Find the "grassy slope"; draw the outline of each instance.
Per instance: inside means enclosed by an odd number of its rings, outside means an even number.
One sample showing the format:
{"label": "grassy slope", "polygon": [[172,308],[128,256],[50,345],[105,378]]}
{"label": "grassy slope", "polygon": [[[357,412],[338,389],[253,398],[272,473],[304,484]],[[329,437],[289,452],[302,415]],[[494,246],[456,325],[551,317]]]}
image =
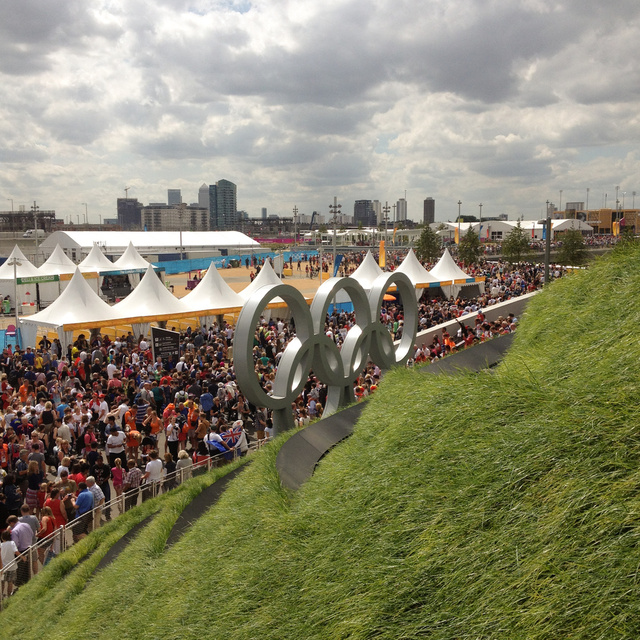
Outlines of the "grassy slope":
{"label": "grassy slope", "polygon": [[[505,363],[491,373],[437,379],[401,369],[388,376],[368,407],[353,436],[326,457],[314,477],[295,496],[282,491],[274,467],[277,445],[262,452],[231,486],[216,506],[173,548],[163,551],[167,530],[158,524],[129,547],[120,560],[91,580],[80,593],[64,586],[66,614],[42,625],[42,609],[61,604],[49,594],[33,606],[33,615],[13,616],[13,603],[6,613],[18,627],[15,638],[85,638],[395,638],[603,638],[640,636],[638,524],[640,512],[640,443],[638,425],[640,341],[635,337],[640,311],[640,251],[627,249],[597,264],[587,273],[561,280],[533,301]],[[119,616],[103,615],[110,606]]]}

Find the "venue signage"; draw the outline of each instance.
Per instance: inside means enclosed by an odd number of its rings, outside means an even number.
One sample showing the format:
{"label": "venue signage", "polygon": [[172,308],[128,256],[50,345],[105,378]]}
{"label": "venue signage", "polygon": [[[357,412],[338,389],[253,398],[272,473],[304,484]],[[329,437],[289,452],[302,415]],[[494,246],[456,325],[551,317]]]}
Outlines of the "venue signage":
{"label": "venue signage", "polygon": [[17,277],[17,284],[31,284],[49,282],[55,282],[60,280],[59,275],[45,275],[41,276]]}
{"label": "venue signage", "polygon": [[180,336],[179,332],[172,331],[155,327],[151,327],[151,334],[152,340],[151,345],[154,362],[160,356],[165,367],[170,361],[174,365],[179,361],[179,354]]}

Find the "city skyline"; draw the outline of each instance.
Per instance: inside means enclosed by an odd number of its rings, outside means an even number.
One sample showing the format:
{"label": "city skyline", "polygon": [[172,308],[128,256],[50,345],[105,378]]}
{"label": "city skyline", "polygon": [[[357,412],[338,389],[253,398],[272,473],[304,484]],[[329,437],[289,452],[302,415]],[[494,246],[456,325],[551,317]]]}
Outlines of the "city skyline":
{"label": "city skyline", "polygon": [[223,178],[237,184],[237,208],[259,219],[263,206],[276,215],[327,213],[335,195],[347,213],[358,199],[395,203],[406,196],[408,220],[421,221],[426,197],[436,201],[436,221],[456,218],[460,199],[462,215],[482,215],[534,218],[543,215],[547,199],[561,208],[567,202],[589,202],[589,208],[614,207],[616,186],[627,209],[640,191],[638,72],[632,52],[640,30],[640,6],[628,0],[605,6],[595,2],[531,0],[489,4],[471,0],[392,3],[381,0],[371,7],[349,0],[325,3],[303,1],[294,5],[236,0],[223,2],[164,0],[150,8],[144,3],[98,2],[87,4],[69,0],[56,6],[32,2],[5,4],[0,27],[0,76],[5,90],[0,115],[0,194],[6,209],[37,204],[64,217],[88,216],[90,222],[116,217],[116,199],[127,196],[146,203],[166,201],[168,189],[181,189],[183,203],[199,202],[199,187]]}

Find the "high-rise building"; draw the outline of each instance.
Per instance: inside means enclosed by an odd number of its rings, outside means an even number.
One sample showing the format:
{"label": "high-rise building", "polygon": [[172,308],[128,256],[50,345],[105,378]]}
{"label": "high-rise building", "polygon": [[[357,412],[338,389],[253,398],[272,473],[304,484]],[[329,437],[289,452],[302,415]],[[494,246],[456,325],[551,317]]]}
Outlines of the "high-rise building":
{"label": "high-rise building", "polygon": [[401,198],[397,201],[396,210],[396,222],[405,221],[407,220],[407,202],[405,198]]}
{"label": "high-rise building", "polygon": [[261,212],[261,216],[262,220],[267,220],[267,209],[266,207],[262,207]]}
{"label": "high-rise building", "polygon": [[168,192],[168,202],[167,200],[169,206],[174,206],[182,203],[181,189],[168,189],[167,194]]}
{"label": "high-rise building", "polygon": [[219,181],[214,185],[209,185],[210,219],[210,226],[211,230],[231,230],[239,226],[237,209],[236,184],[224,179]]}
{"label": "high-rise building", "polygon": [[373,204],[371,200],[356,200],[354,204],[354,223],[357,227],[361,222],[364,227],[371,227],[376,225],[376,219],[375,212],[373,208]]}
{"label": "high-rise building", "polygon": [[375,225],[374,226],[383,223],[382,216],[382,206],[380,200],[373,200],[372,205],[375,217]]}
{"label": "high-rise building", "polygon": [[124,230],[141,230],[141,216],[142,204],[135,198],[117,198],[117,217],[118,223],[122,228]]}
{"label": "high-rise building", "polygon": [[209,231],[209,216],[207,208],[198,206],[154,204],[141,208],[142,226],[148,231]]}
{"label": "high-rise building", "polygon": [[427,197],[424,201],[423,217],[423,221],[425,225],[435,223],[435,200],[431,197]]}
{"label": "high-rise building", "polygon": [[198,194],[198,203],[199,207],[209,209],[209,187],[207,184],[203,184],[199,189]]}

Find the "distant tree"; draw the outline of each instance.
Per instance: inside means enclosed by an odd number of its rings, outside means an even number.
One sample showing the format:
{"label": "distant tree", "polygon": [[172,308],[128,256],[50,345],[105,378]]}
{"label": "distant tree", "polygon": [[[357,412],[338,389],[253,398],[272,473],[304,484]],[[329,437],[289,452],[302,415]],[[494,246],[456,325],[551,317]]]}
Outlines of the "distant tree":
{"label": "distant tree", "polygon": [[418,259],[423,262],[434,262],[442,255],[442,242],[440,237],[428,224],[423,230],[419,238],[415,248],[415,253]]}
{"label": "distant tree", "polygon": [[567,266],[576,266],[584,263],[587,258],[587,252],[582,233],[576,229],[569,229],[562,237],[562,245],[558,253],[557,262]]}
{"label": "distant tree", "polygon": [[526,260],[531,255],[530,242],[527,232],[522,228],[519,219],[517,225],[502,242],[502,255],[510,262],[514,263]]}
{"label": "distant tree", "polygon": [[465,235],[459,240],[458,253],[459,258],[467,265],[469,265],[478,261],[483,252],[478,234],[470,227],[469,228]]}
{"label": "distant tree", "polygon": [[321,224],[323,225],[320,225],[318,230],[319,230],[320,233],[327,233],[327,225],[325,224]]}

